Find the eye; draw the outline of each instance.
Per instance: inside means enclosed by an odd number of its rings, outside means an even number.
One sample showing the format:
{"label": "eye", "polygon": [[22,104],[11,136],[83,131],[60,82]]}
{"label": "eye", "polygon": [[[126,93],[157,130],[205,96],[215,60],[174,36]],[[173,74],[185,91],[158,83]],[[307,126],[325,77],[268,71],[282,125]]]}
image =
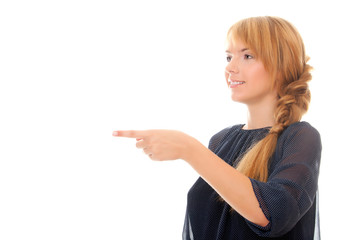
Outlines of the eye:
{"label": "eye", "polygon": [[230,56],[226,56],[226,61],[229,62],[231,61],[232,57]]}
{"label": "eye", "polygon": [[254,57],[252,55],[246,54],[244,56],[245,59],[253,59]]}

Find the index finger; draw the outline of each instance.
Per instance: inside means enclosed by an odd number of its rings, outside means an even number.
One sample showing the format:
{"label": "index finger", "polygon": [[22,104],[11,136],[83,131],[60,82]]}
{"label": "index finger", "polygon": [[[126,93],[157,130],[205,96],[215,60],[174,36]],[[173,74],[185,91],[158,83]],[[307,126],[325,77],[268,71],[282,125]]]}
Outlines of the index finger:
{"label": "index finger", "polygon": [[147,131],[131,130],[121,130],[117,131],[113,131],[113,134],[111,135],[118,137],[136,138],[143,138],[147,135]]}

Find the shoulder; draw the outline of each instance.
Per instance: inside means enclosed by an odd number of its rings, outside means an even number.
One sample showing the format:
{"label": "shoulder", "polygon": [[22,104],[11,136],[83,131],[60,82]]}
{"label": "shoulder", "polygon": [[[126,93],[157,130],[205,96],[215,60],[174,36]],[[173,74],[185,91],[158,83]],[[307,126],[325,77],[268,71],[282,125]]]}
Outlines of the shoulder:
{"label": "shoulder", "polygon": [[298,122],[294,123],[287,127],[279,137],[278,142],[278,146],[277,146],[279,150],[283,150],[288,149],[288,150],[309,151],[321,151],[322,147],[320,133],[311,125],[307,122],[303,121],[304,122]]}
{"label": "shoulder", "polygon": [[314,172],[318,171],[321,159],[322,146],[319,132],[312,126],[306,122],[297,122],[287,127],[279,137],[278,140],[273,158],[269,172],[276,173],[292,166],[299,166],[299,163],[302,167],[306,167],[310,169]]}
{"label": "shoulder", "polygon": [[235,125],[229,126],[223,129],[212,136],[209,143],[209,149],[213,151],[215,150],[217,146],[221,143],[223,139],[226,139],[228,135],[236,129],[242,128],[243,124],[238,124],[240,125]]}
{"label": "shoulder", "polygon": [[303,121],[299,122],[297,122],[290,125],[284,130],[280,137],[281,138],[289,140],[292,138],[301,138],[320,139],[320,134],[310,123]]}

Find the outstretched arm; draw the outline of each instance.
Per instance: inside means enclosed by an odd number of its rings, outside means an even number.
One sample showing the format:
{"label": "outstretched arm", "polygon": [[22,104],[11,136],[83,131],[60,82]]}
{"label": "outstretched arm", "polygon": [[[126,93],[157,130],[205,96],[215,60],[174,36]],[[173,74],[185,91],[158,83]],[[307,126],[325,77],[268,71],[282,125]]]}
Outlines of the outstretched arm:
{"label": "outstretched arm", "polygon": [[260,208],[259,203],[255,195],[250,179],[229,165],[195,139],[179,131],[163,130],[132,131],[117,131],[113,132],[113,136],[133,138],[137,139],[136,147],[141,149],[153,160],[169,160],[182,159],[189,163],[209,185],[213,187],[216,192],[236,211],[246,219],[258,225],[265,227],[269,222]]}

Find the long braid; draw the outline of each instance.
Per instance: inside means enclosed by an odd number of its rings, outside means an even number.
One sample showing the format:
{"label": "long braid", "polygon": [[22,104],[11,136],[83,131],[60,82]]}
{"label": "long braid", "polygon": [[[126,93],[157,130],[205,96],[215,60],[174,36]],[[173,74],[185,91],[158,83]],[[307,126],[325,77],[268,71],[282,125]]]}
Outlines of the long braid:
{"label": "long braid", "polygon": [[312,67],[306,63],[303,72],[298,79],[290,83],[284,88],[278,90],[279,97],[275,111],[275,124],[270,130],[268,135],[254,146],[245,155],[242,159],[237,168],[241,172],[248,176],[248,177],[256,179],[260,181],[266,182],[268,177],[268,166],[270,158],[274,152],[276,147],[278,137],[287,126],[300,120],[303,114],[307,111],[310,101],[311,96],[308,86],[308,81],[310,81],[312,77],[310,72]]}
{"label": "long braid", "polygon": [[292,81],[283,88],[278,89],[279,98],[277,102],[275,113],[275,124],[270,131],[270,133],[281,133],[284,128],[295,122],[300,121],[302,116],[308,109],[311,97],[310,91],[308,87],[308,81],[310,81],[312,77],[310,72],[312,69],[311,65],[305,64],[304,71],[296,81]]}

